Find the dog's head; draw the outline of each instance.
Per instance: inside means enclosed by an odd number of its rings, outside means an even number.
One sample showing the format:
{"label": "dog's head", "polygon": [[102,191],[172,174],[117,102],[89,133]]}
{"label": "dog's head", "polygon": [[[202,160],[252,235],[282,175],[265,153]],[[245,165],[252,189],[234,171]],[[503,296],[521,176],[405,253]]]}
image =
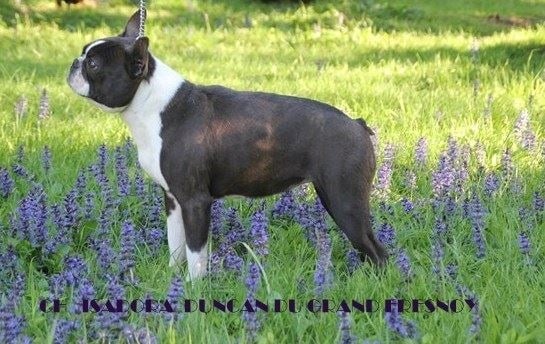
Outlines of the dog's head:
{"label": "dog's head", "polygon": [[72,64],[67,80],[71,88],[78,94],[85,97],[103,110],[113,112],[119,112],[125,109],[131,102],[142,80],[149,78],[153,71],[153,59],[148,50],[149,41],[147,37],[139,37],[140,19],[140,13],[138,10],[129,20],[122,34],[118,36],[105,38],[94,41],[84,46],[81,56],[77,57]]}

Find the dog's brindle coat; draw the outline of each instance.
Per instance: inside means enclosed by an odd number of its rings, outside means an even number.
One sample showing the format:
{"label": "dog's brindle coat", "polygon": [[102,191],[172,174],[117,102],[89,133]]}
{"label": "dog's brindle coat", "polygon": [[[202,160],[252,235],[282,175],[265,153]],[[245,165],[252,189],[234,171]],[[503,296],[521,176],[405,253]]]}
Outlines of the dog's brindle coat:
{"label": "dog's brindle coat", "polygon": [[164,190],[168,216],[167,223],[172,265],[185,258],[182,246],[186,246],[191,279],[203,275],[206,270],[206,249],[212,199],[234,194],[252,197],[259,197],[278,193],[303,182],[312,182],[325,208],[362,256],[379,265],[385,264],[387,253],[375,239],[370,222],[369,198],[375,169],[375,158],[370,137],[371,132],[363,120],[354,121],[336,108],[314,100],[259,92],[241,92],[218,86],[199,86],[182,79],[179,75],[149,53],[147,37],[137,38],[139,18],[138,12],[131,17],[123,35],[93,42],[85,47],[81,57],[75,60],[69,76],[69,83],[73,89],[106,110],[121,112],[131,131],[137,146],[141,165]]}

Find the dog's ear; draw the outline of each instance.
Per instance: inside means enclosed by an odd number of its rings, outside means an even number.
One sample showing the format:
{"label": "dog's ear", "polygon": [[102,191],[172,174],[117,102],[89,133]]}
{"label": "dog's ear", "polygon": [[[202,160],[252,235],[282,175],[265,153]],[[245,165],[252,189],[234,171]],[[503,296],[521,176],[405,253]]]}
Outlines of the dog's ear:
{"label": "dog's ear", "polygon": [[135,41],[131,55],[129,70],[131,77],[136,78],[142,78],[146,76],[148,71],[149,57],[148,47],[149,45],[149,39],[146,37],[139,37]]}
{"label": "dog's ear", "polygon": [[[134,38],[138,37],[140,29],[141,14],[140,10],[137,10],[131,17],[127,23],[125,28],[122,34],[118,35],[121,37],[134,37]],[[147,14],[145,9],[144,9],[142,15],[142,17],[145,21]]]}

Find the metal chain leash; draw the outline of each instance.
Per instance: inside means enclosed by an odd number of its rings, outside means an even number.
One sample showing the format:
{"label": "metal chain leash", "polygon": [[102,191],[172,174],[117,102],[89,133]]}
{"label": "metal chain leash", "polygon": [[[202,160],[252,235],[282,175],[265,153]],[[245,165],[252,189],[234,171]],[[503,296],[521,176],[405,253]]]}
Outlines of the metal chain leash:
{"label": "metal chain leash", "polygon": [[146,9],[145,0],[140,0],[140,4],[139,8],[140,14],[140,21],[138,38],[143,37],[144,37],[145,25],[145,11]]}

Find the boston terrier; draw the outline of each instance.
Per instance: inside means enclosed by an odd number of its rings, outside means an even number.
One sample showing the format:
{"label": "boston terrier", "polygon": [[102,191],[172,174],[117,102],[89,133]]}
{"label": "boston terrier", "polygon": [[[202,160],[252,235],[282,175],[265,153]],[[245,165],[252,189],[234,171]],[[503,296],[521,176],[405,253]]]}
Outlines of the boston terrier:
{"label": "boston terrier", "polygon": [[262,92],[242,92],[219,86],[202,86],[191,83],[150,53],[148,37],[139,37],[140,13],[136,12],[130,19],[122,35],[96,40],[86,45],[71,66],[67,82],[74,91],[105,111],[120,113],[129,128],[136,146],[141,167],[164,189],[167,218],[167,228],[171,267],[187,258],[190,279],[198,278],[207,272],[207,245],[211,205],[214,199],[229,195],[260,197],[278,193],[298,184],[312,182],[324,207],[361,255],[380,266],[386,263],[387,253],[377,241],[371,228],[369,198],[376,166],[374,153],[370,137],[372,133],[363,120],[353,120],[336,108],[314,100]]}

